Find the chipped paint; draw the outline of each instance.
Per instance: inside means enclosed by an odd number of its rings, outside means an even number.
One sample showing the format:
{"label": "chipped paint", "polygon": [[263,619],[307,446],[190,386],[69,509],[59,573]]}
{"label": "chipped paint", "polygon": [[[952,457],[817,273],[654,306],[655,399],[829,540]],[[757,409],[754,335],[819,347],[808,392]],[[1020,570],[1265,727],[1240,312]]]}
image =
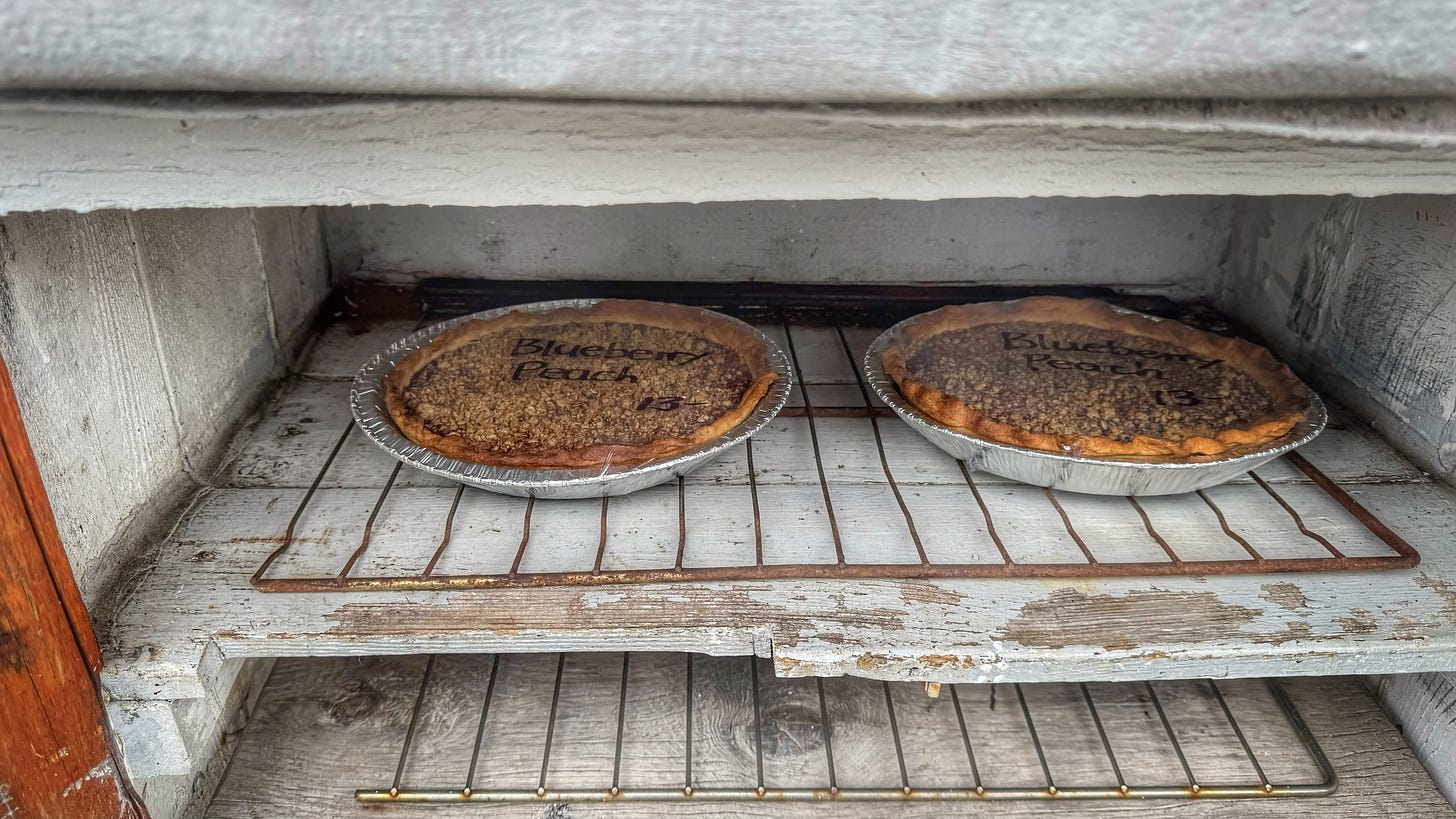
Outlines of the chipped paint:
{"label": "chipped paint", "polygon": [[1308,600],[1299,587],[1293,583],[1287,581],[1262,585],[1262,598],[1289,611],[1299,612],[1303,616],[1307,616]]}
{"label": "chipped paint", "polygon": [[1415,579],[1415,583],[1419,586],[1434,592],[1443,599],[1444,603],[1440,613],[1448,619],[1451,623],[1456,624],[1456,587],[1450,582],[1439,578],[1433,577],[1423,571]]}
{"label": "chipped paint", "polygon": [[616,603],[624,599],[624,595],[618,592],[600,591],[587,591],[581,594],[581,607],[584,609],[594,609],[601,605]]}
{"label": "chipped paint", "polygon": [[1378,626],[1370,611],[1363,609],[1353,609],[1349,615],[1333,618],[1338,623],[1349,633],[1354,634],[1366,634],[1374,632]]}
{"label": "chipped paint", "polygon": [[902,600],[910,604],[935,604],[956,606],[961,604],[965,598],[964,594],[953,589],[934,583],[914,581],[903,583],[901,591]]}
{"label": "chipped paint", "polygon": [[1281,645],[1287,642],[1317,639],[1330,639],[1334,636],[1317,637],[1313,632],[1309,622],[1295,621],[1287,624],[1283,629],[1272,632],[1262,632],[1246,635],[1247,639],[1253,642],[1265,645]]}
{"label": "chipped paint", "polygon": [[70,783],[61,793],[61,797],[67,797],[83,788],[88,782],[114,777],[114,772],[109,758],[105,758],[90,769],[86,774]]}
{"label": "chipped paint", "polygon": [[1404,641],[1423,641],[1429,639],[1427,635],[1430,629],[1430,623],[1420,618],[1407,615],[1396,615],[1390,639]]}
{"label": "chipped paint", "polygon": [[938,669],[950,665],[958,665],[965,667],[975,664],[974,658],[968,657],[961,657],[945,654],[926,654],[917,658],[920,664],[931,669]]}
{"label": "chipped paint", "polygon": [[856,667],[862,671],[870,671],[889,664],[889,660],[884,657],[878,656],[869,653],[865,653],[860,656],[856,662]]}
{"label": "chipped paint", "polygon": [[1030,601],[1003,628],[1002,635],[1005,640],[1031,646],[1059,649],[1074,645],[1099,646],[1109,650],[1126,650],[1140,647],[1143,643],[1206,642],[1224,639],[1248,639],[1241,628],[1261,615],[1257,609],[1223,602],[1212,592],[1177,592],[1158,589],[1130,592],[1125,595],[1090,594],[1074,589],[1059,589],[1046,598]]}

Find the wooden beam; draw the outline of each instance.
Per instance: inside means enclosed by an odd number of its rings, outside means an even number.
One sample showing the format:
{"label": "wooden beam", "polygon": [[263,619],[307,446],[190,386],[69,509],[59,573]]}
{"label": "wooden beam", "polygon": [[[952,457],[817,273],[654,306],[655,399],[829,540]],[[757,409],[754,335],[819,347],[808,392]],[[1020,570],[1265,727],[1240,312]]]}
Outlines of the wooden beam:
{"label": "wooden beam", "polygon": [[481,99],[262,96],[11,95],[0,101],[0,212],[67,209],[407,204],[488,206],[877,198],[919,200],[984,197],[1337,194],[1456,193],[1456,100],[1373,100],[1324,102],[1064,101],[986,103],[970,105],[822,106],[713,105]]}
{"label": "wooden beam", "polygon": [[97,672],[101,666],[100,650],[78,586],[73,575],[35,458],[22,424],[19,406],[6,364],[0,359],[0,443],[19,489],[19,495],[40,548],[48,576],[57,593],[76,643],[90,671]]}
{"label": "wooden beam", "polygon": [[[52,570],[65,568],[64,558],[56,567],[49,565],[51,550],[60,548],[33,463],[28,463],[19,415],[7,380],[0,369],[0,435],[7,457],[0,464],[0,542],[5,544],[5,558],[0,561],[0,696],[7,724],[0,731],[0,807],[7,816],[68,817],[140,817],[145,811],[128,795],[124,781],[108,750],[104,721],[92,671],[83,652],[82,637],[68,618],[66,600],[79,606],[79,595],[72,581],[64,595],[59,588],[70,575]],[[94,657],[96,649],[93,636],[88,646]],[[39,490],[39,498],[26,497]]]}

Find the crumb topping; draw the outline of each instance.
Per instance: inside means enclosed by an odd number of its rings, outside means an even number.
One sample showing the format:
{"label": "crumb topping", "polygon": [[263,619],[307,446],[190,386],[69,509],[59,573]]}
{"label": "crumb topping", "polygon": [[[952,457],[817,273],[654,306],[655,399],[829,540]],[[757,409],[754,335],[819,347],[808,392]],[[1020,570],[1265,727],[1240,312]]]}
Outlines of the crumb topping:
{"label": "crumb topping", "polygon": [[623,322],[582,322],[502,329],[437,357],[413,376],[403,393],[404,401],[436,435],[455,436],[505,454],[610,445],[641,446],[663,438],[686,436],[737,407],[753,380],[748,367],[734,349],[688,332]]}
{"label": "crumb topping", "polygon": [[1043,322],[1011,322],[952,330],[930,337],[909,351],[906,367],[915,377],[997,421],[1036,432],[1057,435],[1097,435],[1128,443],[1136,435],[1178,440],[1194,437],[1213,437],[1223,430],[1246,426],[1274,410],[1273,398],[1252,376],[1222,360],[1161,340],[1074,324]]}

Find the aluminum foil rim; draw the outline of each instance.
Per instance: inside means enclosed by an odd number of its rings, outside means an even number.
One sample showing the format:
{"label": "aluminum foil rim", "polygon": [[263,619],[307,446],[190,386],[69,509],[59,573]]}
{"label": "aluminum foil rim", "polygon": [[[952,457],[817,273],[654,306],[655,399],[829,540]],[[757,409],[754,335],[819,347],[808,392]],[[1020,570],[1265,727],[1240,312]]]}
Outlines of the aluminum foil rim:
{"label": "aluminum foil rim", "polygon": [[[1327,407],[1313,390],[1308,391],[1309,409],[1305,419],[1268,447],[1252,452],[1195,462],[1136,461],[1089,457],[1032,449],[984,439],[950,429],[925,415],[902,396],[893,380],[884,372],[881,361],[884,350],[903,328],[918,317],[910,317],[892,326],[871,343],[862,362],[862,369],[876,396],[903,418],[934,429],[936,433],[959,441],[967,446],[996,451],[1015,457],[1067,465],[1093,464],[1130,470],[1163,472],[1208,470],[1213,467],[1223,468],[1251,461],[1251,468],[1310,442],[1324,430],[1328,419]],[[1159,321],[1163,319],[1123,308],[1115,308],[1120,312]]]}
{"label": "aluminum foil rim", "polygon": [[736,318],[700,308],[714,317],[737,324],[764,344],[769,368],[779,374],[751,414],[721,437],[675,455],[623,467],[606,466],[595,469],[529,469],[493,466],[451,458],[412,442],[397,429],[384,404],[383,381],[403,359],[444,332],[472,320],[488,320],[514,312],[546,312],[562,308],[586,308],[603,300],[594,298],[541,301],[488,310],[453,318],[416,330],[372,356],[357,372],[351,388],[351,411],[357,424],[370,440],[393,457],[421,471],[482,488],[532,495],[556,490],[579,489],[599,485],[604,489],[620,480],[639,483],[650,476],[665,480],[746,440],[779,414],[789,399],[795,374],[788,356],[766,333]]}

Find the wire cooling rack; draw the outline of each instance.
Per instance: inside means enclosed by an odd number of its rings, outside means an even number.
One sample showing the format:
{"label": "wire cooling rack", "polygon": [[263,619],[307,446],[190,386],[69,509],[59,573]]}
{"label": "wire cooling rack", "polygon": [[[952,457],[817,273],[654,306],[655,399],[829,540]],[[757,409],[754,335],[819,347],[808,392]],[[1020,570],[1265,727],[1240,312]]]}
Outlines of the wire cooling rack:
{"label": "wire cooling rack", "polygon": [[431,658],[425,668],[391,783],[355,792],[366,803],[432,803],[550,801],[1116,799],[1268,798],[1331,795],[1338,781],[1330,762],[1277,682],[1256,680],[1042,685],[944,685],[932,699],[921,685],[856,679],[777,679],[754,658],[715,658],[682,654],[561,654]]}
{"label": "wire cooling rack", "polygon": [[[362,434],[351,424],[332,444],[276,547],[255,571],[252,585],[264,592],[411,590],[801,578],[933,578],[1090,577],[1406,569],[1420,562],[1416,550],[1360,504],[1347,490],[1296,452],[1249,473],[1249,480],[1183,496],[1099,499],[1025,486],[1002,492],[1003,481],[978,473],[916,438],[890,410],[874,401],[859,375],[860,342],[874,335],[873,328],[833,323],[829,312],[775,311],[781,322],[761,325],[781,338],[804,382],[776,423],[721,460],[739,459],[736,476],[694,474],[651,491],[660,502],[649,522],[634,511],[638,497],[581,501],[492,498],[493,527],[519,530],[508,542],[479,543],[456,535],[458,512],[480,493],[462,486],[436,490],[453,493],[448,509],[433,536],[385,542],[374,531],[380,512],[411,501],[395,491],[402,467],[395,463],[366,517],[358,543],[323,572],[317,555],[310,556],[308,571],[279,570],[299,549],[297,531],[314,516],[335,514],[312,506],[321,483],[358,477],[339,475],[339,452]],[[557,515],[571,509],[577,526],[595,526],[596,551],[563,551],[554,539],[533,534],[543,515]],[[609,554],[609,547],[646,525],[675,530],[675,551]],[[798,523],[778,515],[786,471],[801,491],[792,501],[807,510]],[[783,545],[807,537],[832,545],[810,559]],[[490,550],[491,571],[452,557]],[[743,531],[752,549],[727,549],[725,530]],[[372,550],[389,552],[388,570],[364,569]],[[1042,546],[1054,536],[1072,550],[1048,559]],[[944,539],[947,532],[982,543],[984,550]],[[909,470],[937,472],[930,488],[922,476],[902,477]],[[1276,470],[1298,482],[1281,484],[1265,476]],[[911,468],[897,454],[918,446]],[[847,459],[863,467],[845,479]],[[1095,534],[1116,542],[1104,549]]]}

